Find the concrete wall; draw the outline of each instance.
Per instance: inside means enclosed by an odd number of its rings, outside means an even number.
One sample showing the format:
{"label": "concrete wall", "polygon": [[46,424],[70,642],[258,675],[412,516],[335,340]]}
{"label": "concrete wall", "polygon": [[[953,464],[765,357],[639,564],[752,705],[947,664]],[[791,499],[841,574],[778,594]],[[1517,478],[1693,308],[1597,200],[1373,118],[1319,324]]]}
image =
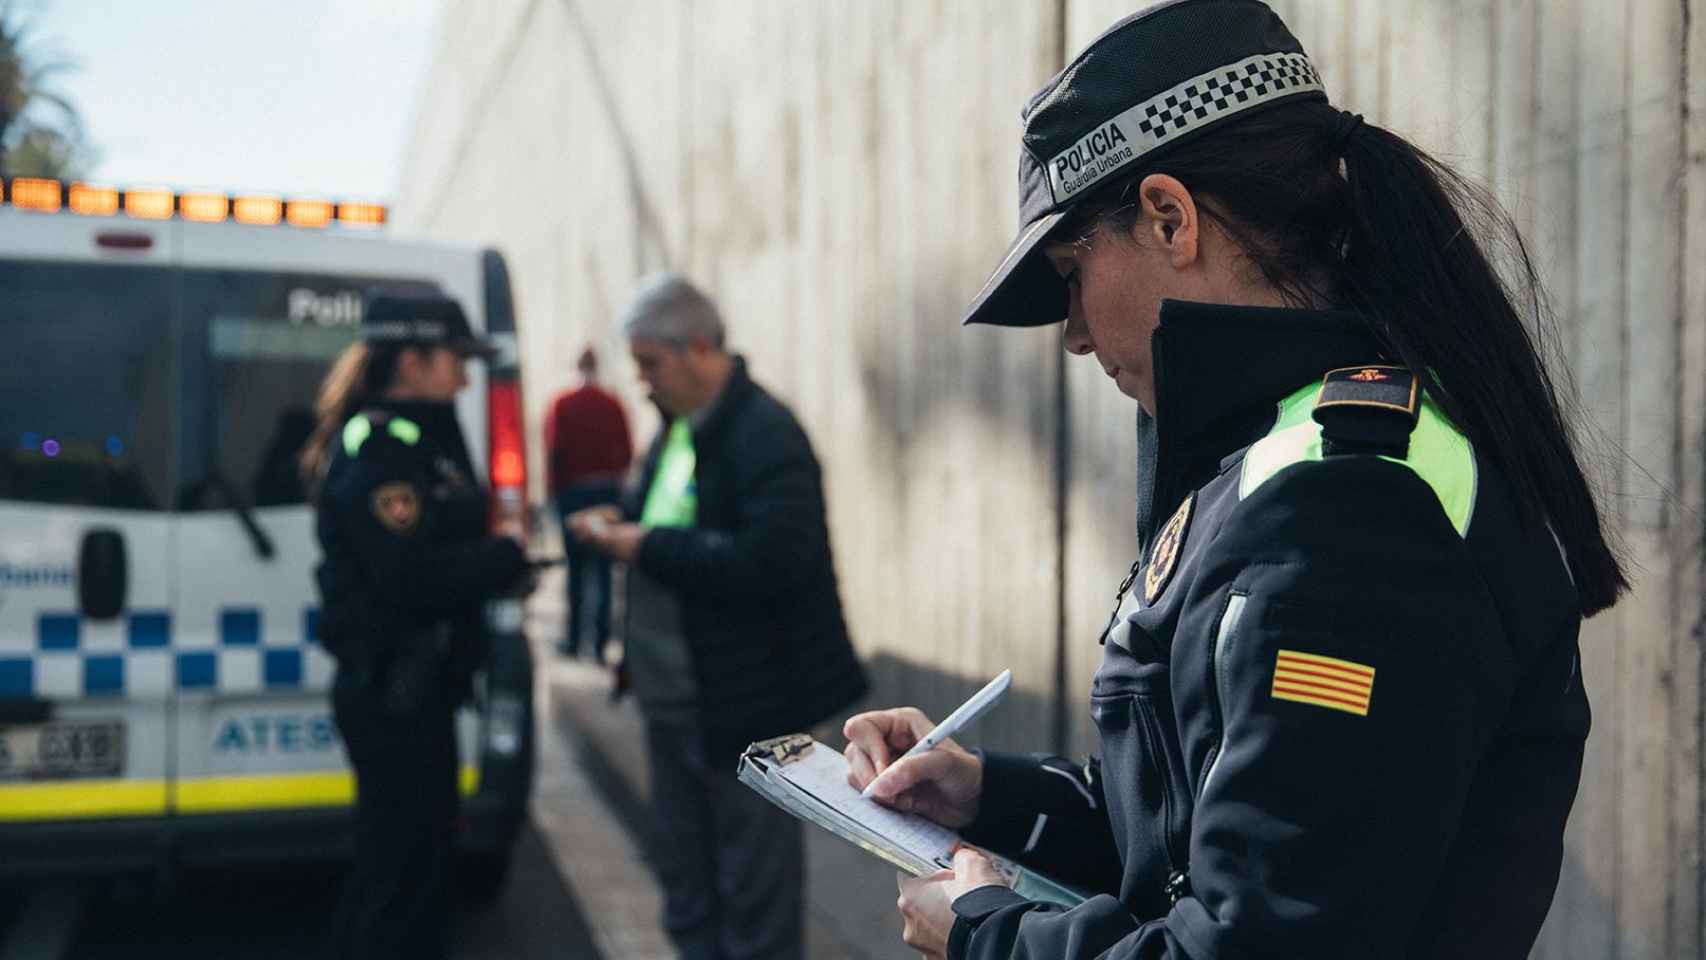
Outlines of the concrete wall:
{"label": "concrete wall", "polygon": [[[857,641],[880,681],[876,703],[911,701],[938,712],[1002,667],[1014,668],[1019,695],[981,725],[987,742],[1082,751],[1092,744],[1084,694],[1114,586],[1132,559],[1132,408],[1088,362],[1064,363],[1054,331],[959,330],[956,316],[1012,236],[1017,112],[1026,95],[1135,0],[798,2],[451,0],[395,209],[397,231],[503,248],[515,274],[531,420],[569,379],[573,354],[588,339],[604,348],[611,381],[640,403],[611,325],[635,278],[666,266],[693,275],[719,298],[756,376],[789,400],[813,436],[827,471],[838,563]],[[1698,0],[1292,0],[1275,4],[1317,59],[1336,101],[1398,130],[1496,186],[1532,239],[1566,330],[1564,353],[1591,419],[1590,458],[1636,565],[1636,594],[1586,629],[1583,663],[1597,718],[1560,893],[1537,954],[1548,957],[1680,958],[1701,952],[1700,624],[1706,398],[1706,14]]]}

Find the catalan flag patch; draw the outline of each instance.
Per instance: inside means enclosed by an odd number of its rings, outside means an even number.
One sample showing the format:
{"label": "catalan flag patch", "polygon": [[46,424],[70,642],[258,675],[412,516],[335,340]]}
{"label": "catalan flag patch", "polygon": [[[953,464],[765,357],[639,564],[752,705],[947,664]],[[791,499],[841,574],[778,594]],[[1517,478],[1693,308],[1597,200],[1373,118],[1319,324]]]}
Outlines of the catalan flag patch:
{"label": "catalan flag patch", "polygon": [[1271,695],[1274,699],[1286,700],[1366,716],[1372,699],[1375,671],[1373,667],[1347,660],[1281,648],[1277,655]]}

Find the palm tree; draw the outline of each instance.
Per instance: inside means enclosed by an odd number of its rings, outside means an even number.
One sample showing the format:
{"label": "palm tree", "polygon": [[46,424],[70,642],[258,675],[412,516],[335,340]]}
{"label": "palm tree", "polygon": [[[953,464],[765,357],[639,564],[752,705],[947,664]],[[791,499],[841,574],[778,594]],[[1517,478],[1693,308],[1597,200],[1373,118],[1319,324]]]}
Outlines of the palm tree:
{"label": "palm tree", "polygon": [[51,88],[51,78],[74,68],[73,62],[41,48],[32,23],[17,13],[13,0],[0,0],[0,173],[65,178],[74,176],[82,165],[84,150],[81,125],[77,110],[68,99]]}

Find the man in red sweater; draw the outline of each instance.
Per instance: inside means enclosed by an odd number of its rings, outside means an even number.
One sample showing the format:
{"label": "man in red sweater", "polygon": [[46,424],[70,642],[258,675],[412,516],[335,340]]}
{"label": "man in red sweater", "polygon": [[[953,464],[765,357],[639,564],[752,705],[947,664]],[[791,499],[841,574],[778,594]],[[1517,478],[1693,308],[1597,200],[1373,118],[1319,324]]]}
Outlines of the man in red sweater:
{"label": "man in red sweater", "polygon": [[544,428],[548,485],[561,517],[568,564],[568,633],[558,651],[571,657],[579,654],[585,578],[590,573],[594,582],[595,634],[592,645],[595,658],[602,664],[604,646],[609,634],[611,595],[610,559],[578,543],[565,520],[576,512],[596,505],[617,503],[622,481],[632,459],[632,441],[626,417],[618,398],[597,384],[597,352],[590,346],[583,351],[577,363],[582,379],[580,385],[559,395],[549,407]]}

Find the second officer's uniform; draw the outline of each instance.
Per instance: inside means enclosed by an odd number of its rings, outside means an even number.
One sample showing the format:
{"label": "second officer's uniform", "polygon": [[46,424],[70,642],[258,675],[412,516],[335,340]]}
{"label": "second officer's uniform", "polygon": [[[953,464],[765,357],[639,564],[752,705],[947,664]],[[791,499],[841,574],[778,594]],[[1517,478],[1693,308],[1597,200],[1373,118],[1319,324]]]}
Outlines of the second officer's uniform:
{"label": "second officer's uniform", "polygon": [[[516,541],[487,534],[488,499],[475,476],[452,403],[369,399],[335,437],[319,496],[317,532],[326,557],[317,574],[323,595],[322,638],[339,663],[332,696],[336,722],[356,774],[355,861],[334,934],[342,956],[431,958],[445,953],[453,831],[457,808],[457,759],[452,717],[484,652],[484,601],[525,578],[526,558]],[[457,304],[443,297],[381,298],[368,304],[362,335],[371,344],[444,345],[469,354],[479,349]]]}

